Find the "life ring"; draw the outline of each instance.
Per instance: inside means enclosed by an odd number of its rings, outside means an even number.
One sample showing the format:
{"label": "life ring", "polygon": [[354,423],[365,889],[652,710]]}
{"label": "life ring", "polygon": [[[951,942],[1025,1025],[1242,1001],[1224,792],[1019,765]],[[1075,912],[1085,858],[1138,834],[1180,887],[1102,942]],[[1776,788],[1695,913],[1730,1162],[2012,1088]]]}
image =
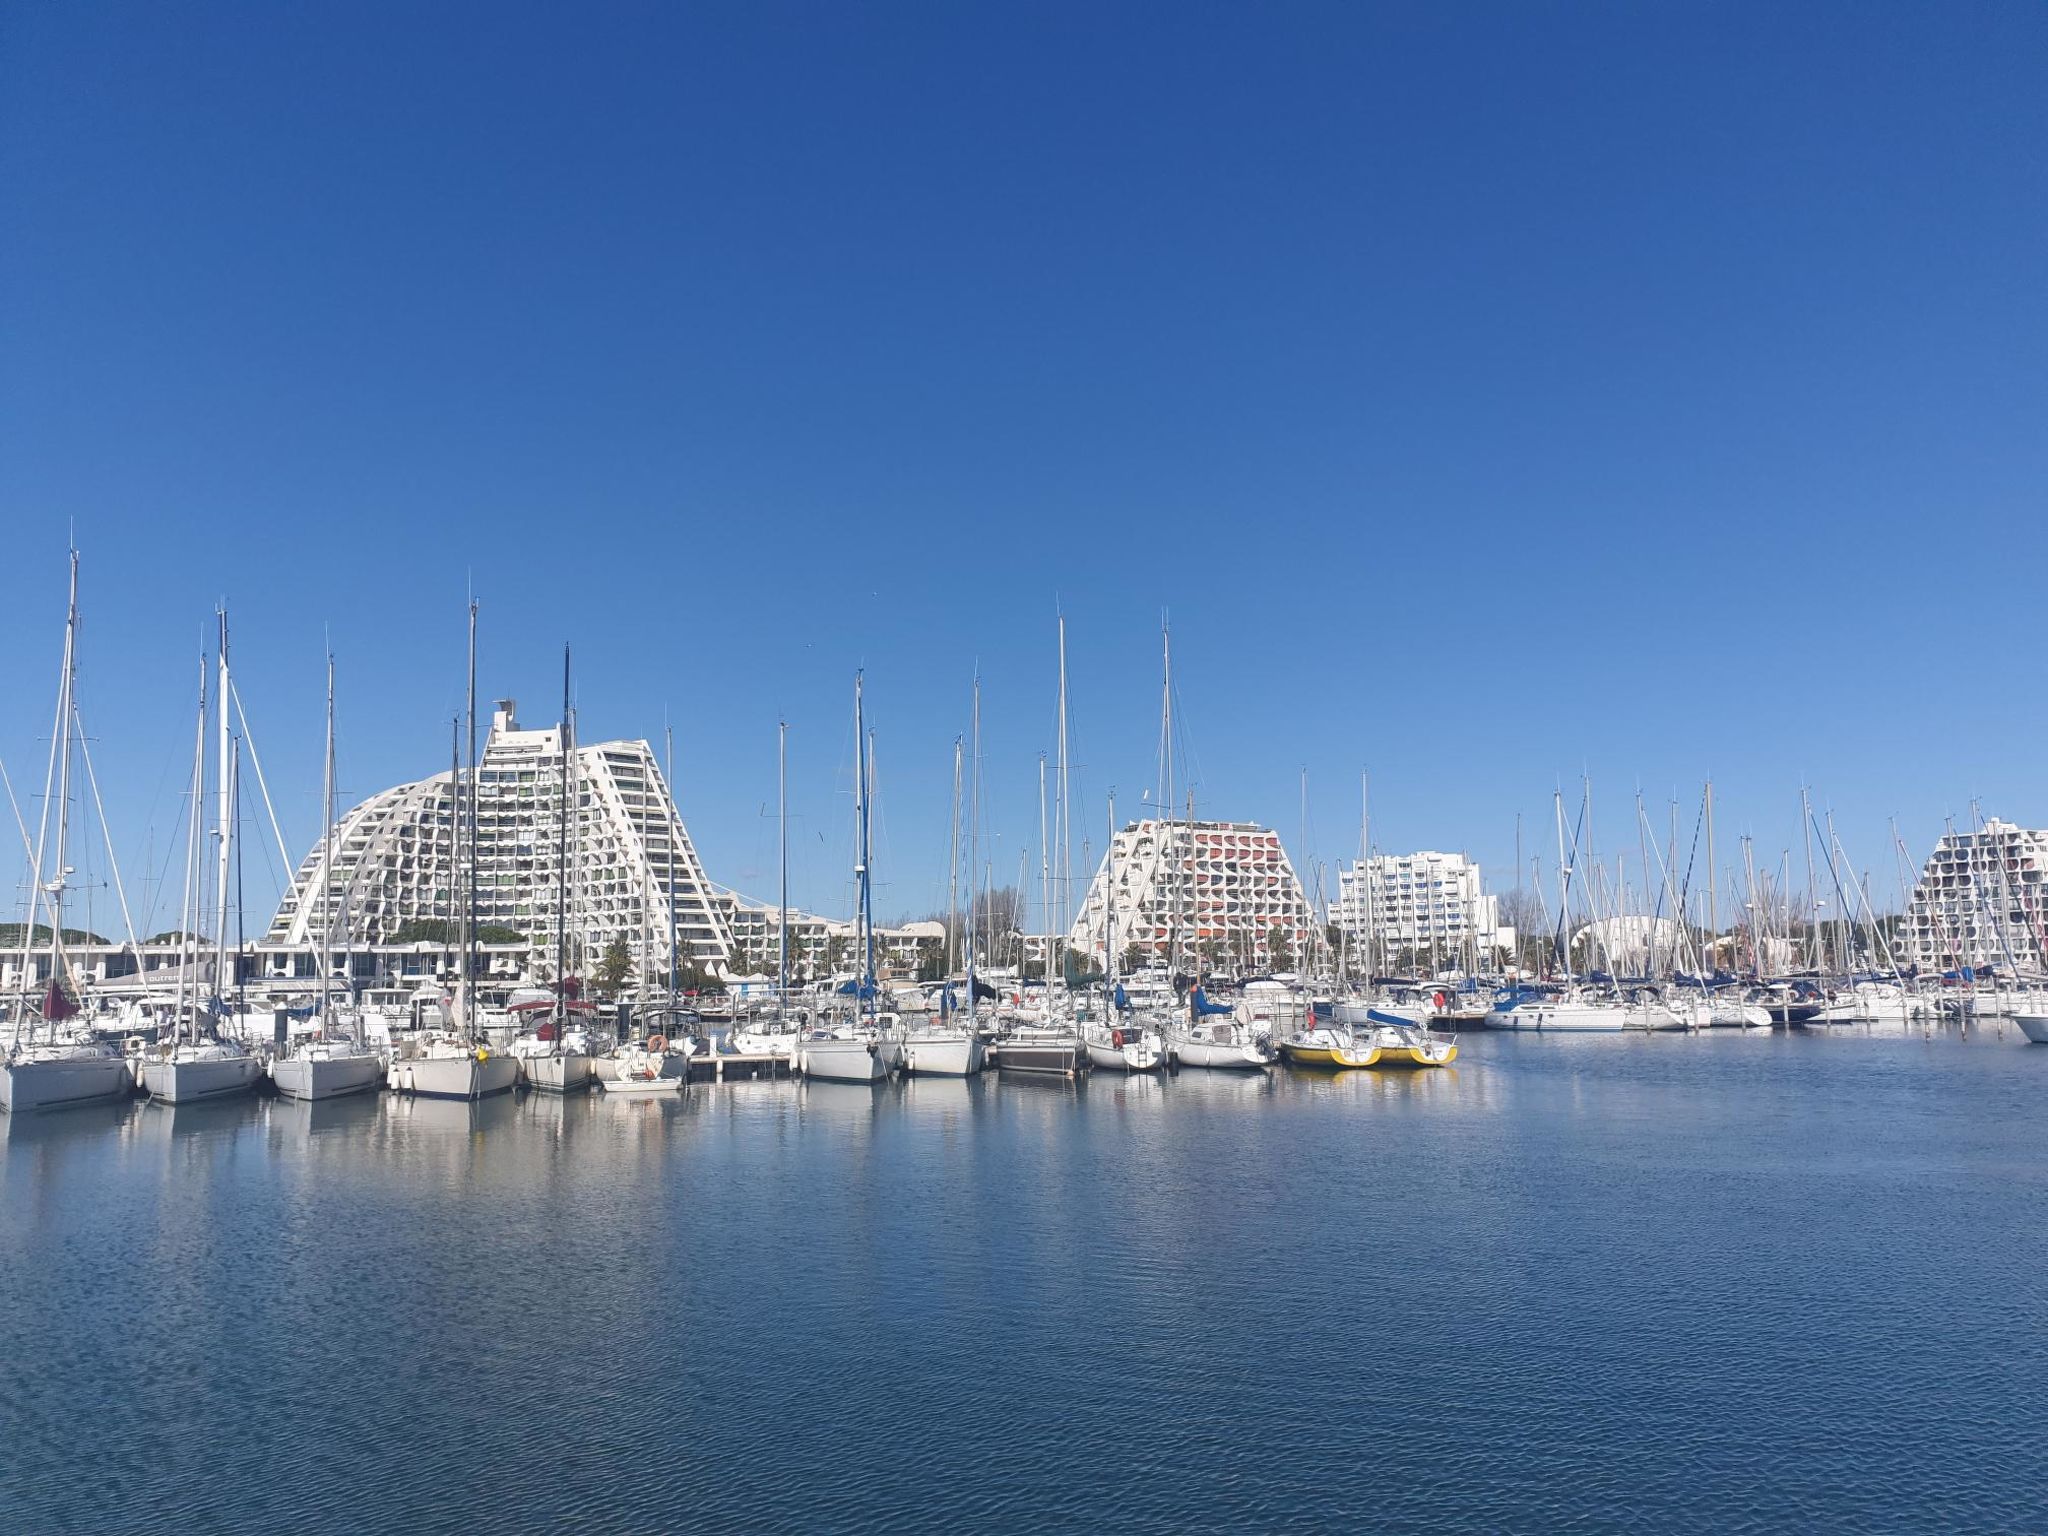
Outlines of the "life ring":
{"label": "life ring", "polygon": [[1124,1033],[1121,1029],[1112,1030],[1112,1045],[1120,1050],[1126,1043]]}
{"label": "life ring", "polygon": [[1446,1006],[1447,1000],[1446,995],[1443,991],[1439,990],[1433,994],[1433,1002],[1435,1007],[1440,1010]]}
{"label": "life ring", "polygon": [[663,1054],[667,1049],[669,1043],[664,1035],[656,1034],[649,1037],[646,1043],[646,1051],[651,1054]]}

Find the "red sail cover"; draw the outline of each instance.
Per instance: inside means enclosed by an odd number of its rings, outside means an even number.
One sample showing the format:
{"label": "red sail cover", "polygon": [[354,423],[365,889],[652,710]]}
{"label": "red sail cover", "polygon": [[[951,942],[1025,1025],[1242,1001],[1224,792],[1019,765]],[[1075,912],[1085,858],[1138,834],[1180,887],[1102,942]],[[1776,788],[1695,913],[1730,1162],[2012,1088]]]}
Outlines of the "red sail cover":
{"label": "red sail cover", "polygon": [[46,1020],[54,1022],[73,1017],[79,1011],[57,980],[53,979],[48,987],[43,1006],[43,1013]]}

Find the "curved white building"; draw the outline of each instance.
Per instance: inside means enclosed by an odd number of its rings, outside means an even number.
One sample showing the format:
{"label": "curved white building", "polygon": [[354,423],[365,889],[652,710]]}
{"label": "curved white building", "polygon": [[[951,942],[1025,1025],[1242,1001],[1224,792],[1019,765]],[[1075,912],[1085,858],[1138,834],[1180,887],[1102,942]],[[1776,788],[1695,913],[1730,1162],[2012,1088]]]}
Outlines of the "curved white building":
{"label": "curved white building", "polygon": [[1105,951],[1105,912],[1113,913],[1119,957],[1134,949],[1146,960],[1165,961],[1177,947],[1189,965],[1198,953],[1211,965],[1288,968],[1305,953],[1312,931],[1308,901],[1276,832],[1251,823],[1147,820],[1129,823],[1115,834],[1113,849],[1096,872],[1068,937],[1072,947],[1100,959]]}
{"label": "curved white building", "polygon": [[[577,810],[568,827],[569,933],[576,966],[587,972],[614,941],[624,941],[639,970],[658,971],[668,962],[671,881],[679,951],[684,961],[722,968],[732,948],[722,908],[713,898],[652,748],[644,741],[612,741],[574,748],[571,760]],[[265,943],[313,947],[323,944],[321,882],[325,879],[337,946],[397,943],[407,923],[448,921],[457,914],[456,805],[450,772],[373,795],[342,818],[334,842],[333,868],[326,869],[324,842],[307,854],[275,916]],[[560,729],[522,730],[514,717],[514,700],[500,700],[477,769],[477,922],[522,934],[543,971],[553,963],[563,845]]]}

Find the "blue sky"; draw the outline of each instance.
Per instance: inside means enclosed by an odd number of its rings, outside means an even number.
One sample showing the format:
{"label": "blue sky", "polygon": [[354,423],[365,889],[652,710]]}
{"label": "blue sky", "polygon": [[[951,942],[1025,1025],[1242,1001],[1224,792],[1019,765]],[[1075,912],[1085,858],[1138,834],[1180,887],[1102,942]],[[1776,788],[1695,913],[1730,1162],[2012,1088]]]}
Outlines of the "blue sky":
{"label": "blue sky", "polygon": [[[683,808],[714,879],[772,896],[775,720],[789,718],[798,899],[845,908],[852,671],[865,666],[881,765],[883,914],[928,908],[942,889],[950,752],[981,670],[992,860],[1001,880],[1036,836],[1036,754],[1052,745],[1055,613],[1069,618],[1077,825],[1095,836],[1112,783],[1126,812],[1156,776],[1159,617],[1169,609],[1200,810],[1297,829],[1306,767],[1317,858],[1354,846],[1358,770],[1373,768],[1376,842],[1511,862],[1518,810],[1541,842],[1556,782],[1592,773],[1607,848],[1626,842],[1638,783],[1657,809],[1716,777],[1725,864],[1747,828],[1767,858],[1795,843],[1798,785],[1809,781],[1883,891],[1892,814],[1916,853],[1967,807],[2043,822],[2040,606],[2048,461],[2048,12],[2035,5],[525,6],[14,5],[0,47],[0,491],[11,580],[0,628],[10,678],[0,749],[19,790],[39,786],[72,529],[85,563],[82,699],[131,888],[176,839],[195,657],[217,598],[231,606],[244,696],[293,840],[316,833],[323,635],[339,656],[343,790],[357,795],[440,768],[461,686],[464,594],[483,600],[483,689],[552,717],[563,641],[575,645],[584,736],[676,734]],[[250,850],[251,908],[271,884]]]}

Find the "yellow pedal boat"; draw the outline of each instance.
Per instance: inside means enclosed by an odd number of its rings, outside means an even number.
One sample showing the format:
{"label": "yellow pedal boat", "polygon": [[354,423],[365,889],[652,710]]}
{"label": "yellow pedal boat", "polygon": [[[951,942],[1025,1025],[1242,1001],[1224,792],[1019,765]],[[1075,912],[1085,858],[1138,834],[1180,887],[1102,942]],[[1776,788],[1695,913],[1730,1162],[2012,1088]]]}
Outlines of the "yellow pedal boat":
{"label": "yellow pedal boat", "polygon": [[1282,1042],[1279,1048],[1282,1056],[1290,1065],[1330,1070],[1372,1067],[1380,1061],[1382,1054],[1375,1032],[1356,1034],[1341,1027],[1319,1027],[1298,1034]]}

